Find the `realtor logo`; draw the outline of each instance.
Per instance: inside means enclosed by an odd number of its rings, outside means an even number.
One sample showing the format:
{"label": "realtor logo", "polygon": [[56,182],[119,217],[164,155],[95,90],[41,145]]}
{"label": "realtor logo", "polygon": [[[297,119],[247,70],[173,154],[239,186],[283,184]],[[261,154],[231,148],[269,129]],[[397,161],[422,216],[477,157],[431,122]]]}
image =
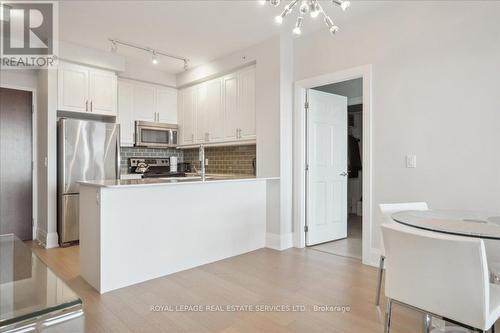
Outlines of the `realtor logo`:
{"label": "realtor logo", "polygon": [[53,2],[27,2],[23,1],[9,2],[1,1],[0,5],[1,35],[1,60],[0,67],[17,68],[46,68],[55,65],[57,44],[57,27],[56,23],[57,3]]}

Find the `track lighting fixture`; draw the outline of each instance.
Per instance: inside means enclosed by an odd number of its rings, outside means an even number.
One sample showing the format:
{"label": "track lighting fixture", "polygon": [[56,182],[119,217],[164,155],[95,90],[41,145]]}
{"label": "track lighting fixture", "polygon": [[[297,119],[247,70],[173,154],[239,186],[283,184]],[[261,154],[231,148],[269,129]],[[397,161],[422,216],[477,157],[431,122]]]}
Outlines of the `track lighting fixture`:
{"label": "track lighting fixture", "polygon": [[145,51],[151,54],[151,60],[152,64],[157,65],[159,62],[159,56],[167,57],[178,60],[183,62],[183,66],[184,70],[188,70],[188,65],[189,59],[179,56],[171,54],[148,47],[139,45],[137,44],[116,39],[110,39],[109,40],[111,44],[111,52],[117,52],[118,44],[121,45],[140,50]]}

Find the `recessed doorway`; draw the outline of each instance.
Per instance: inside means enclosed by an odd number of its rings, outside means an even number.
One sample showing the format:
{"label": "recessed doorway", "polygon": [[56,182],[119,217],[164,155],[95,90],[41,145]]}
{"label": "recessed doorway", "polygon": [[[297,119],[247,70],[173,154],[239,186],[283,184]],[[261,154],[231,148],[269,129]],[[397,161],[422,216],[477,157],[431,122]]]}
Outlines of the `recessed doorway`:
{"label": "recessed doorway", "polygon": [[28,91],[4,88],[0,88],[0,150],[1,154],[0,165],[0,234],[13,233],[22,240],[33,240],[33,196],[32,119],[33,93]]}
{"label": "recessed doorway", "polygon": [[362,78],[358,78],[312,88],[307,90],[307,127],[306,131],[307,163],[307,176],[306,181],[307,191],[306,202],[307,222],[306,245],[315,250],[362,260],[362,123],[363,83]]}
{"label": "recessed doorway", "polygon": [[[353,226],[358,225],[361,235],[361,256],[363,264],[376,266],[379,258],[379,252],[373,245],[374,237],[372,223],[373,219],[372,204],[372,142],[371,138],[372,120],[372,68],[370,64],[322,74],[312,77],[303,79],[295,83],[294,132],[294,155],[297,157],[294,162],[294,227],[296,231],[294,235],[294,245],[299,248],[311,245],[320,245],[306,242],[311,224],[311,208],[308,199],[310,189],[308,187],[309,180],[308,160],[310,156],[310,147],[308,146],[309,114],[307,95],[312,91],[319,93],[329,93],[316,89],[322,87],[358,79],[362,84],[362,93],[359,99],[362,109],[359,113],[361,124],[361,139],[359,144],[362,166],[361,174],[358,178],[361,184],[361,199],[356,205],[350,204],[353,200],[348,200],[349,180],[346,176],[344,195],[346,205],[341,205],[345,210],[345,220],[346,229],[344,238],[333,238],[330,242],[327,238],[321,244],[344,239],[349,240],[357,238],[359,243],[359,239],[354,228],[349,232],[347,227],[350,219]],[[349,121],[357,121],[349,116],[346,111],[344,132],[346,136],[338,136],[346,138],[349,132]],[[344,155],[347,165],[348,155],[346,146]],[[330,200],[325,196],[318,196],[322,200]],[[363,216],[354,218],[358,211]],[[336,199],[332,205],[339,204]],[[309,105],[312,111],[313,105]],[[355,256],[359,258],[359,253]],[[335,155],[334,151],[331,156]],[[336,144],[332,143],[332,147]]]}

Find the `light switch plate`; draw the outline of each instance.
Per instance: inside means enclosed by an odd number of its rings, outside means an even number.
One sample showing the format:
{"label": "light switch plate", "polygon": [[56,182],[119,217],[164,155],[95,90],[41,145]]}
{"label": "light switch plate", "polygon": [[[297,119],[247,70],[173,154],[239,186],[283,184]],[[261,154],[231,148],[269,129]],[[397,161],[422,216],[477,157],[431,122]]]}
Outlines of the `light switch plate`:
{"label": "light switch plate", "polygon": [[406,168],[416,168],[416,155],[407,155],[406,158]]}

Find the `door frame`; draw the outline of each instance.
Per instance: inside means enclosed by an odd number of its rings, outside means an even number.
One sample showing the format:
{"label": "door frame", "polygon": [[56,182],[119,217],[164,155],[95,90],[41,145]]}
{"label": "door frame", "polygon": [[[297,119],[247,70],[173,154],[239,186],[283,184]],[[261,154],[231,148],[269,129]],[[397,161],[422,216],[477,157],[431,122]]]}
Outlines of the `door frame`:
{"label": "door frame", "polygon": [[37,209],[38,209],[37,203],[38,193],[38,189],[37,185],[38,179],[38,166],[37,155],[38,157],[37,136],[38,131],[37,124],[37,90],[36,88],[13,85],[2,83],[0,83],[0,88],[3,88],[31,92],[32,96],[32,164],[32,231],[32,239],[34,242],[37,238],[37,227],[38,223],[37,219],[38,213]]}
{"label": "door frame", "polygon": [[307,122],[305,108],[305,94],[307,89],[325,85],[337,83],[353,79],[362,78],[363,82],[363,154],[362,158],[363,168],[362,191],[363,200],[362,215],[362,262],[367,265],[378,266],[379,250],[373,247],[373,232],[372,227],[373,223],[372,198],[372,75],[372,64],[360,66],[316,76],[294,82],[294,89],[295,96],[294,119],[294,179],[294,247],[305,248],[306,204],[306,159],[307,155],[306,144],[306,130]]}

